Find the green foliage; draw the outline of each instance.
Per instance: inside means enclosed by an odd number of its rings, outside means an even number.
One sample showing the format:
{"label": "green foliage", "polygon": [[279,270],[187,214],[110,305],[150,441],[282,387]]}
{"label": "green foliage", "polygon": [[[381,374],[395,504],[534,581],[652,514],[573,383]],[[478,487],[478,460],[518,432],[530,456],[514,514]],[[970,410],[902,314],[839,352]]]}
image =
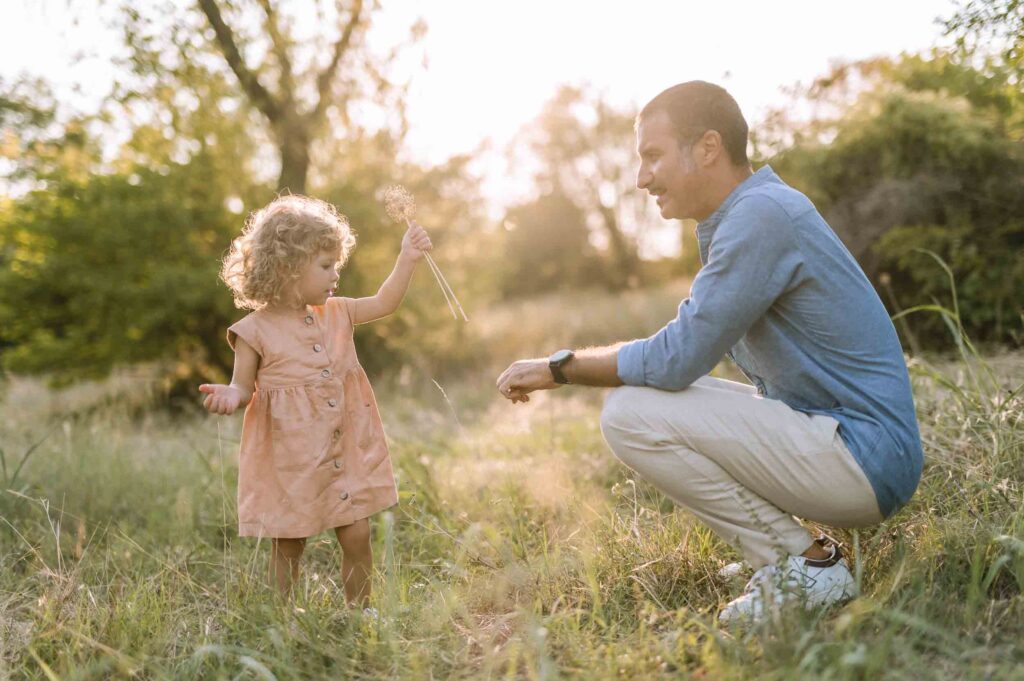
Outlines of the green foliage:
{"label": "green foliage", "polygon": [[51,372],[59,383],[79,378],[104,376],[116,364],[169,358],[196,367],[199,374],[230,364],[216,340],[230,314],[230,301],[218,291],[217,276],[220,256],[239,219],[225,209],[223,193],[212,191],[221,182],[199,158],[186,165],[169,165],[166,174],[140,169],[131,175],[94,176],[86,181],[52,180],[45,189],[34,190],[0,213],[0,256],[7,266],[0,270],[0,340],[11,348],[3,356],[4,369],[15,372]]}
{"label": "green foliage", "polygon": [[502,291],[506,298],[532,296],[566,287],[576,288],[597,282],[601,272],[600,261],[589,243],[589,233],[583,212],[566,196],[557,190],[528,203],[510,209],[503,223],[507,233],[502,249],[503,280]]}
{"label": "green foliage", "polygon": [[1018,0],[959,0],[956,13],[945,21],[946,33],[956,37],[958,45],[968,54],[994,49],[1000,51],[1004,62],[1014,70],[1018,77],[1024,76],[1024,4]]}
{"label": "green foliage", "polygon": [[[948,286],[943,273],[917,251],[929,248],[949,263],[960,286],[964,325],[970,335],[981,341],[1019,344],[1024,336],[1024,281],[1020,254],[1024,246],[1024,153],[1024,98],[1011,75],[996,64],[980,70],[939,52],[928,58],[913,56],[841,66],[813,86],[808,95],[820,105],[831,105],[834,117],[822,116],[805,127],[809,134],[777,149],[771,163],[790,181],[808,193],[873,278],[883,284],[883,297],[896,314],[899,308],[940,299]],[[942,323],[934,317],[914,318],[903,329],[906,341],[935,347],[949,342]],[[863,81],[850,102],[847,87],[856,79]]]}

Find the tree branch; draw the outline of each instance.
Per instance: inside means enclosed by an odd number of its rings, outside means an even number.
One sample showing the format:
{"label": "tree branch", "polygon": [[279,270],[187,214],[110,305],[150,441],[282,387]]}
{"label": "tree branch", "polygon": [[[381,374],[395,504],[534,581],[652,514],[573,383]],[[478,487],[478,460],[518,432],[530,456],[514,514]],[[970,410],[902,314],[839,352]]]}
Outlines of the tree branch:
{"label": "tree branch", "polygon": [[256,75],[246,65],[240,53],[230,27],[224,21],[216,0],[198,0],[199,5],[215,32],[218,45],[229,66],[238,78],[244,90],[251,101],[271,122],[275,122],[281,117],[281,105],[259,81]]}
{"label": "tree branch", "polygon": [[311,123],[316,123],[323,115],[330,100],[332,82],[336,74],[338,66],[342,57],[349,47],[352,36],[361,19],[363,0],[355,0],[351,13],[350,20],[343,30],[341,35],[335,45],[331,61],[319,75],[317,79],[318,99],[315,107],[311,112],[309,118]]}
{"label": "tree branch", "polygon": [[289,44],[282,32],[277,13],[271,0],[259,0],[266,17],[266,28],[272,42],[273,50],[280,67],[280,78],[279,83],[283,100],[288,103],[294,99],[294,84],[292,66],[288,52]]}

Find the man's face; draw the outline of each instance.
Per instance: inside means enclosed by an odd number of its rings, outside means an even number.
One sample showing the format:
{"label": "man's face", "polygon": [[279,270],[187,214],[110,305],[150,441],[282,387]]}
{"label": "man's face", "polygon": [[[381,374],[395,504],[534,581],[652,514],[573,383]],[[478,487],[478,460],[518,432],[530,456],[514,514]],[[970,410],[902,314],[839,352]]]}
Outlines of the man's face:
{"label": "man's face", "polygon": [[641,119],[637,131],[637,149],[641,162],[637,178],[637,188],[646,190],[655,197],[662,217],[668,219],[697,219],[704,217],[700,208],[704,181],[698,165],[693,157],[693,146],[682,149],[668,113],[661,110],[656,110]]}

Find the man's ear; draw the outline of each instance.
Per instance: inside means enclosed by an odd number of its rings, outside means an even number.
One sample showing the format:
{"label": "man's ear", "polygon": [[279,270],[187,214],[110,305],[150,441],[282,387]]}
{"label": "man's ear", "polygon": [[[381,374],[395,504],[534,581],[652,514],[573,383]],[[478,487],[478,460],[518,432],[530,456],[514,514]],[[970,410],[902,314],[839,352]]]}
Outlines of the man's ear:
{"label": "man's ear", "polygon": [[715,130],[707,130],[698,141],[696,146],[699,151],[698,159],[700,164],[704,167],[709,167],[715,163],[724,151],[722,138],[720,133]]}

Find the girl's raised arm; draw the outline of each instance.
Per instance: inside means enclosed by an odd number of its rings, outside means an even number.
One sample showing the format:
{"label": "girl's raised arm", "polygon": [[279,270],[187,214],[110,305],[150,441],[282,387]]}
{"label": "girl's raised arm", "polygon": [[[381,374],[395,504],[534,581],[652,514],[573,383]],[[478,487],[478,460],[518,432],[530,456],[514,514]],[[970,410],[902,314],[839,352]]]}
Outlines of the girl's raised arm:
{"label": "girl's raised arm", "polygon": [[375,295],[354,299],[353,316],[353,324],[360,324],[376,320],[389,315],[398,308],[408,288],[415,267],[426,252],[432,249],[432,244],[425,230],[413,221],[409,227],[403,238],[401,250],[393,270]]}

